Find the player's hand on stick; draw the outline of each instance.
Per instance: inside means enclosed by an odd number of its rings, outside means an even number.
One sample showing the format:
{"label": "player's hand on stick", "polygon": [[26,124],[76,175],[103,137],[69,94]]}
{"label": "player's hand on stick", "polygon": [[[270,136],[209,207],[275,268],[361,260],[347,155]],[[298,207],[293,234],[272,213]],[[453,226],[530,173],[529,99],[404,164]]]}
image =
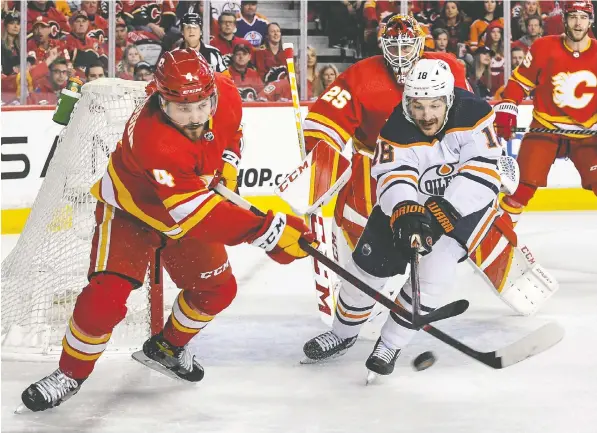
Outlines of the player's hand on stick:
{"label": "player's hand on stick", "polygon": [[507,140],[513,137],[515,128],[517,127],[517,120],[518,110],[517,106],[513,101],[505,100],[494,106],[494,110],[496,114],[494,125],[498,136]]}
{"label": "player's hand on stick", "polygon": [[426,201],[425,206],[428,211],[431,223],[432,235],[433,244],[437,241],[440,237],[445,234],[449,235],[454,229],[457,222],[461,217],[460,213],[455,209],[453,205],[444,198],[440,196],[432,196]]}
{"label": "player's hand on stick", "polygon": [[423,254],[431,252],[433,241],[433,235],[429,213],[425,206],[411,200],[407,200],[399,203],[394,207],[390,222],[393,231],[394,243],[395,248],[405,255],[405,257],[410,257],[414,242],[418,242],[418,251]]}
{"label": "player's hand on stick", "polygon": [[275,214],[271,211],[268,211],[262,227],[250,243],[265,250],[270,257],[275,261],[282,264],[288,264],[297,259],[306,257],[307,253],[301,249],[298,242],[301,237],[305,239],[313,246],[317,248],[317,243],[313,234],[302,219],[297,217],[279,212]]}

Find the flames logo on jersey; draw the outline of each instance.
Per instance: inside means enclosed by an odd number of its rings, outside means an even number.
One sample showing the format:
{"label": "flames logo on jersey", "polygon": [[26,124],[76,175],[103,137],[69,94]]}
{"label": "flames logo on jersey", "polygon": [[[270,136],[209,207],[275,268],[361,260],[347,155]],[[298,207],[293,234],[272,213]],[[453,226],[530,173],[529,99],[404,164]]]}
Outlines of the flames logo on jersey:
{"label": "flames logo on jersey", "polygon": [[[582,70],[577,72],[560,72],[552,78],[552,85],[554,86],[553,95],[553,101],[559,108],[570,107],[576,109],[581,109],[587,106],[594,97],[597,92],[597,77],[590,71],[586,70]],[[579,89],[582,85],[583,89]]]}
{"label": "flames logo on jersey", "polygon": [[430,196],[443,196],[446,189],[457,173],[453,164],[443,164],[441,165],[435,165],[428,168],[419,179],[419,191],[424,194]]}

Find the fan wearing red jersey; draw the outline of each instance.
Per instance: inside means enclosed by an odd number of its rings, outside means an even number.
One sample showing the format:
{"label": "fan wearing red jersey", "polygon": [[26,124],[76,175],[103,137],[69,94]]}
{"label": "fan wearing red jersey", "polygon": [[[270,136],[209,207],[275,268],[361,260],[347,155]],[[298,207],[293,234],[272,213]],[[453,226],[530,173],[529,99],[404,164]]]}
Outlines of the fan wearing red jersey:
{"label": "fan wearing red jersey", "polygon": [[263,218],[228,202],[209,189],[210,184],[221,181],[232,190],[236,185],[236,170],[240,161],[241,119],[242,110],[240,97],[233,83],[227,77],[213,72],[205,59],[193,50],[183,49],[165,53],[157,65],[154,81],[148,85],[149,96],[132,114],[126,125],[122,139],[110,157],[106,173],[91,191],[99,199],[96,210],[96,224],[90,260],[89,283],[79,295],[63,341],[63,349],[58,370],[28,387],[22,394],[23,404],[34,412],[51,408],[75,394],[88,376],[107,345],[114,327],[125,318],[127,299],[132,291],[142,285],[149,261],[159,250],[162,264],[180,291],[163,331],[146,341],[141,352],[150,367],[169,375],[193,382],[200,381],[204,374],[203,368],[184,346],[233,301],[238,288],[224,246],[246,242],[264,249],[271,258],[280,263],[288,263],[307,255],[298,245],[299,238],[313,239],[301,218],[271,211]]}
{"label": "fan wearing red jersey", "polygon": [[[575,130],[586,129],[597,130],[597,40],[589,38],[588,33],[594,19],[593,4],[589,1],[568,1],[563,5],[565,34],[542,37],[533,43],[522,64],[515,69],[503,92],[504,100],[495,106],[497,134],[506,139],[510,138],[517,123],[518,104],[533,90],[533,119],[530,126],[539,128]],[[516,242],[513,230],[524,208],[534,195],[538,187],[546,186],[548,174],[556,158],[569,157],[581,175],[582,188],[592,190],[597,196],[597,137],[548,133],[527,133],[523,137],[517,159],[520,170],[520,183],[514,194],[504,197],[500,204],[502,213],[495,224],[503,229],[493,228],[472,257],[479,264],[485,267],[484,261],[490,255],[495,258],[497,251],[493,251],[502,236],[502,232]],[[506,247],[486,270],[496,288],[500,289],[506,279],[511,247]]]}
{"label": "fan wearing red jersey", "polygon": [[[457,87],[470,90],[464,68],[452,54],[423,52],[425,34],[415,19],[409,16],[396,15],[389,19],[381,37],[382,55],[371,57],[357,62],[340,75],[318,99],[313,105],[304,122],[304,134],[308,153],[321,139],[340,149],[344,148],[351,138],[354,151],[352,159],[352,177],[338,194],[333,219],[335,243],[340,263],[345,263],[361,234],[376,201],[376,181],[370,176],[371,162],[380,130],[394,109],[401,102],[405,77],[420,58],[441,59],[449,64]],[[444,189],[455,173],[439,174],[430,184],[434,188]],[[438,195],[438,191],[428,190],[429,195]]]}

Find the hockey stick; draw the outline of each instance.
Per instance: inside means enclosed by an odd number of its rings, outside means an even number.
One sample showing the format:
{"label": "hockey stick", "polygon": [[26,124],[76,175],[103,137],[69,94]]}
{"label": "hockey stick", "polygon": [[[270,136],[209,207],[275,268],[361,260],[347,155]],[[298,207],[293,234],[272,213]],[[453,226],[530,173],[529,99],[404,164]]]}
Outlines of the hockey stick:
{"label": "hockey stick", "polygon": [[412,324],[414,329],[420,329],[420,324],[422,319],[420,315],[420,296],[419,273],[418,266],[419,262],[418,257],[418,252],[415,246],[412,251],[412,255],[410,261],[410,275],[412,294],[413,319]]}
{"label": "hockey stick", "polygon": [[560,128],[550,129],[552,128],[539,128],[535,127],[523,128],[517,128],[513,128],[514,132],[548,133],[559,134],[582,135],[590,135],[597,136],[597,130],[582,129],[576,130],[572,130]]}
{"label": "hockey stick", "polygon": [[[316,259],[311,258],[319,312],[321,320],[328,325],[331,326],[335,304],[333,296],[332,282],[328,271],[321,266]],[[292,101],[301,160],[306,159],[306,149],[301,116],[298,89],[295,71],[294,62],[293,43],[283,43],[283,50],[286,58]],[[320,243],[326,254],[328,251],[328,241],[325,234],[325,230],[321,208],[316,211],[305,217],[307,224]],[[332,297],[331,306],[330,303],[330,297]]]}
{"label": "hockey stick", "polygon": [[[412,314],[401,306],[368,285],[343,268],[333,260],[329,258],[323,253],[301,238],[300,247],[310,255],[323,263],[327,267],[341,277],[345,279],[372,298],[386,307],[391,311],[412,323]],[[467,310],[469,303],[467,300],[459,300],[438,308],[428,315],[424,316],[426,322],[419,325],[421,326],[432,321],[437,321],[445,319],[461,314]],[[237,194],[227,188],[223,184],[219,184],[214,187],[215,191],[231,202],[260,216],[265,216],[265,213]]]}
{"label": "hockey stick", "polygon": [[[503,348],[488,352],[480,352],[464,344],[429,324],[420,324],[422,330],[464,354],[494,369],[501,369],[522,361],[527,358],[543,352],[558,343],[564,336],[564,329],[555,322],[550,322],[519,340]],[[322,263],[331,270],[380,303],[396,314],[412,323],[412,314],[363,282],[317,249],[310,245],[305,239],[301,239],[299,243],[302,249]],[[440,320],[462,314],[468,307],[469,303],[465,300],[459,300],[443,306],[430,313],[425,317],[428,322]],[[241,197],[221,184],[217,184],[214,190],[233,203],[258,215],[264,215],[263,212]]]}

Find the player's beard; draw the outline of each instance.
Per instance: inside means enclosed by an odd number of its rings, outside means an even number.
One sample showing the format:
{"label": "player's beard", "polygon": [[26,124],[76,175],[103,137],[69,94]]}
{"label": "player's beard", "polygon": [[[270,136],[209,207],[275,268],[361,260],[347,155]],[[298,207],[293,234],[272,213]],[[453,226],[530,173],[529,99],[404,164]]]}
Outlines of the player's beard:
{"label": "player's beard", "polygon": [[582,35],[582,36],[578,38],[574,36],[575,31],[574,33],[573,29],[567,28],[566,29],[566,35],[571,41],[576,42],[580,42],[587,36],[589,29],[589,28],[583,31],[581,30],[583,29],[574,29],[577,33],[581,31],[582,31]]}
{"label": "player's beard", "polygon": [[440,123],[438,119],[434,119],[429,121],[421,120],[415,120],[415,122],[423,134],[427,136],[433,136],[437,134],[440,130]]}
{"label": "player's beard", "polygon": [[183,132],[190,140],[195,141],[199,140],[203,131],[204,124],[202,123],[190,123],[181,128]]}

